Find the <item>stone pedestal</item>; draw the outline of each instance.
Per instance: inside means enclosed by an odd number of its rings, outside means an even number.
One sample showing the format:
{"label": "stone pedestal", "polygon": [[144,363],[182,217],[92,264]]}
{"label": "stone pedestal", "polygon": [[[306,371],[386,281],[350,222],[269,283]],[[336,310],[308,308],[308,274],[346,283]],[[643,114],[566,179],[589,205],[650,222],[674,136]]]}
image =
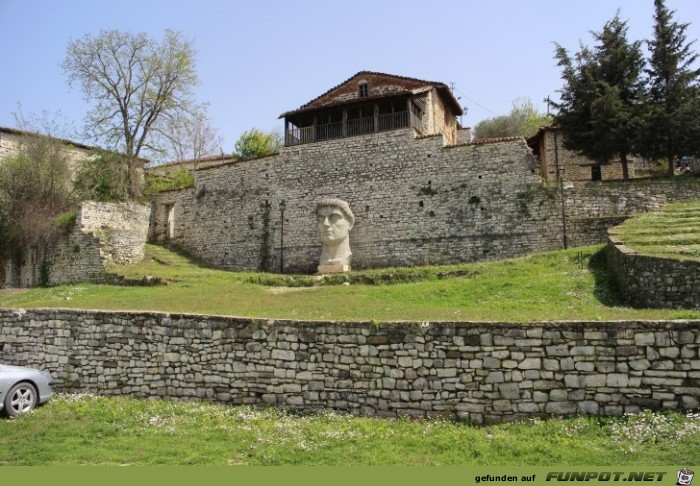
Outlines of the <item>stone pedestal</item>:
{"label": "stone pedestal", "polygon": [[350,264],[334,263],[330,263],[332,264],[320,265],[319,264],[317,273],[322,274],[342,273],[350,271]]}

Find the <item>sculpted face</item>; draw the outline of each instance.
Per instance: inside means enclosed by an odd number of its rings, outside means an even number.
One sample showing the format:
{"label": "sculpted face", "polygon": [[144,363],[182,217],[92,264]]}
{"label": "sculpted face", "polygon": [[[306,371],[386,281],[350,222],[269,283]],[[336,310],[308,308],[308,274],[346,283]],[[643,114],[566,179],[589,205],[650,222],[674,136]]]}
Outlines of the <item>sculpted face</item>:
{"label": "sculpted face", "polygon": [[343,213],[338,207],[330,206],[325,206],[318,209],[318,223],[321,240],[325,245],[336,245],[348,238],[349,232],[353,225],[348,221]]}

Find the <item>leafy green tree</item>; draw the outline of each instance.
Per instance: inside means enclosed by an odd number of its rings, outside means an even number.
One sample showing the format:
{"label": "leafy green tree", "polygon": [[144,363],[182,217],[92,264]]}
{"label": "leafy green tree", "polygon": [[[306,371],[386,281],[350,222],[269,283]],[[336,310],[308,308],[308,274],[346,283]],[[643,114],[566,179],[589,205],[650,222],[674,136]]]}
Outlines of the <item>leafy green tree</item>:
{"label": "leafy green tree", "polygon": [[273,154],[278,152],[283,144],[282,136],[277,132],[266,133],[256,128],[252,128],[251,130],[244,132],[236,142],[233,156],[239,159],[249,159]]}
{"label": "leafy green tree", "polygon": [[698,85],[700,77],[700,69],[691,67],[698,58],[697,52],[692,49],[692,42],[686,42],[686,30],[690,24],[672,21],[674,12],[667,9],[664,0],[655,0],[655,18],[654,37],[648,44],[650,55],[646,72],[648,76],[647,105],[644,135],[641,146],[643,154],[655,158],[665,158],[668,162],[668,175],[673,176],[675,158],[686,155],[697,155],[700,151],[700,89]]}
{"label": "leafy green tree", "polygon": [[194,47],[177,32],[166,30],[163,42],[156,42],[145,34],[133,34],[109,29],[94,37],[89,34],[68,44],[66,57],[62,65],[69,78],[69,84],[79,83],[86,98],[94,103],[86,119],[86,132],[92,138],[102,141],[105,147],[125,154],[129,169],[130,191],[132,197],[140,196],[140,171],[142,150],[157,149],[152,135],[160,129],[164,114],[193,109],[192,88],[197,84]]}
{"label": "leafy green tree", "polygon": [[529,98],[518,98],[512,102],[512,108],[510,114],[506,116],[500,116],[484,120],[478,123],[475,127],[475,133],[477,138],[493,138],[513,136],[520,136],[527,137],[535,134],[539,128],[552,124],[552,117],[538,112],[533,103]]}
{"label": "leafy green tree", "polygon": [[583,46],[572,60],[566,49],[556,44],[556,57],[562,70],[562,78],[565,84],[561,91],[561,97],[555,121],[564,131],[566,146],[601,164],[609,163],[617,157],[621,160],[624,180],[629,178],[628,157],[633,154],[640,129],[643,94],[643,86],[640,75],[644,66],[644,61],[639,40],[631,43],[627,40],[627,23],[619,19],[619,12],[614,18],[605,24],[601,32],[591,32],[596,42],[593,49]]}

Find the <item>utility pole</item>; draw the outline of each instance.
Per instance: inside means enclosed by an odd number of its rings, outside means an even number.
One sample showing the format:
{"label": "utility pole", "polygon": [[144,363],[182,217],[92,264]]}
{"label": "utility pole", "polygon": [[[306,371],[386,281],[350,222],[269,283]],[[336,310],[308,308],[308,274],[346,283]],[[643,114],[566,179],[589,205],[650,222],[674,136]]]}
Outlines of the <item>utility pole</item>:
{"label": "utility pole", "polygon": [[286,204],[283,199],[279,204],[281,219],[280,224],[281,222],[280,241],[280,273],[284,274],[284,213],[286,208]]}

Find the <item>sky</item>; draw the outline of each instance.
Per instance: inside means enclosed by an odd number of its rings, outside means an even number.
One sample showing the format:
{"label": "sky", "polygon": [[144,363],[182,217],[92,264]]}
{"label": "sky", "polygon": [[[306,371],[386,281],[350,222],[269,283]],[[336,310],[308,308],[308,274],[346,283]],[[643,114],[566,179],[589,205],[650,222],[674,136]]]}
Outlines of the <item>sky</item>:
{"label": "sky", "polygon": [[[78,86],[70,88],[61,66],[69,42],[86,34],[98,35],[101,30],[118,29],[162,39],[165,28],[181,31],[197,50],[197,102],[208,102],[211,124],[222,138],[221,151],[230,153],[241,133],[254,127],[267,131],[283,128],[278,115],[298,107],[363,70],[387,73],[454,85],[454,93],[467,112],[461,121],[463,126],[473,126],[483,119],[508,114],[516,97],[530,98],[541,112],[546,112],[545,97],[557,99],[562,83],[554,55],[554,42],[575,53],[581,43],[592,45],[591,31],[597,31],[618,12],[629,24],[629,40],[650,39],[653,26],[653,0],[443,0],[439,2],[408,0],[194,0],[0,0],[0,43],[2,47],[0,85],[0,127],[17,127],[15,116],[18,112],[28,119],[45,117],[64,128],[63,134],[76,141],[93,144],[79,135],[89,106]],[[690,23],[687,40],[700,39],[700,0],[666,0],[677,21]]]}

